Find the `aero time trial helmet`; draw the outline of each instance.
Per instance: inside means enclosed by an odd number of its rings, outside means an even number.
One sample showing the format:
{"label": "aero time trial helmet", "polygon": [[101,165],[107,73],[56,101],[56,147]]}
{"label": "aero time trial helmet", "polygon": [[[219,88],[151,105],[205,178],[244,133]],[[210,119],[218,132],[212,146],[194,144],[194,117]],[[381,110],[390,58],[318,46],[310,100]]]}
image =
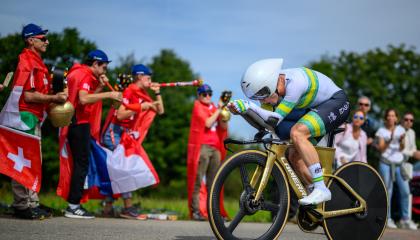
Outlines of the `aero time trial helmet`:
{"label": "aero time trial helmet", "polygon": [[282,67],[283,62],[283,58],[272,58],[260,60],[254,63],[247,68],[241,80],[241,87],[243,92],[248,98],[256,100],[260,100],[264,99],[268,97],[276,91],[278,78],[280,72]]}

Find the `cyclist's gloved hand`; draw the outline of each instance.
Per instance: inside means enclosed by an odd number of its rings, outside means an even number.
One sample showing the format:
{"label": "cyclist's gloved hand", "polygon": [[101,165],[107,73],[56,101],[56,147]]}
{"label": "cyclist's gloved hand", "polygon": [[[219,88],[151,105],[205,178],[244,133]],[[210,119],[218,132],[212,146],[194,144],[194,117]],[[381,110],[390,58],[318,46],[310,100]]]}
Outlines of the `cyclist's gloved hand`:
{"label": "cyclist's gloved hand", "polygon": [[241,114],[245,113],[248,108],[250,108],[250,102],[246,100],[245,100],[240,99],[236,100],[229,102],[227,106],[230,111],[234,114]]}

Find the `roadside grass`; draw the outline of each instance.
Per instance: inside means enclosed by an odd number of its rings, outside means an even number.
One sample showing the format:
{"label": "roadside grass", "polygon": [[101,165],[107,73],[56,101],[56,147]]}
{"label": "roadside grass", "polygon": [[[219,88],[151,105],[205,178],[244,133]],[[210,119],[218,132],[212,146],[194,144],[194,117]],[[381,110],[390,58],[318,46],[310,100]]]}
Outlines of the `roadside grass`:
{"label": "roadside grass", "polygon": [[[134,205],[138,207],[142,213],[176,213],[178,220],[189,220],[189,215],[187,203],[187,199],[175,198],[167,198],[141,197],[134,193],[132,201]],[[41,204],[54,209],[54,215],[62,215],[67,205],[66,201],[59,197],[53,192],[44,193],[40,192],[39,196]],[[261,212],[261,211],[251,216],[247,216],[243,219],[248,222],[266,222],[271,220],[270,216],[268,212]],[[102,200],[89,200],[88,202],[83,204],[86,209],[100,216],[102,209]],[[234,217],[239,208],[238,200],[229,199],[225,199],[225,208],[230,218]],[[11,205],[13,198],[10,188],[0,188],[0,203]],[[121,210],[123,206],[123,202],[121,198],[115,201],[114,206],[117,211]]]}

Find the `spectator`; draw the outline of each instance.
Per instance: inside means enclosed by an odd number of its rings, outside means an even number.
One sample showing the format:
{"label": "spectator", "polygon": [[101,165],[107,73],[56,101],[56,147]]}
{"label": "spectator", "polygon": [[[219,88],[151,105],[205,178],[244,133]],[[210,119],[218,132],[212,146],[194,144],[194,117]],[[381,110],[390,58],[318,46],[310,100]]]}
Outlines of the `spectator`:
{"label": "spectator", "polygon": [[365,114],[362,110],[358,110],[354,112],[352,122],[351,124],[345,124],[345,131],[341,133],[336,135],[335,140],[335,146],[336,150],[335,154],[336,164],[337,168],[346,163],[353,161],[358,161],[367,163],[366,149],[367,143],[367,136],[365,132],[361,128],[365,120]]}
{"label": "spectator", "polygon": [[[20,119],[14,119],[13,124],[5,123],[4,125],[15,128],[24,132],[34,135],[41,136],[40,130],[48,104],[52,102],[59,103],[65,102],[67,98],[67,94],[62,92],[54,95],[50,95],[50,87],[51,81],[49,72],[42,59],[41,55],[46,52],[49,42],[46,35],[48,31],[43,29],[39,26],[31,23],[23,27],[22,36],[26,46],[19,56],[19,60],[16,71],[14,75],[15,77],[13,83],[16,85],[22,85],[23,89],[20,93],[12,92],[11,97],[18,96],[19,99],[8,101],[4,109],[10,112],[12,108],[16,108],[19,112],[17,116]],[[14,209],[14,215],[19,218],[28,219],[42,219],[51,215],[50,213],[39,207],[39,201],[37,193],[25,187],[16,181],[12,179],[12,188],[14,200],[12,206]],[[8,106],[9,102],[13,105],[16,101],[19,106]]]}
{"label": "spectator", "polygon": [[198,99],[194,103],[191,120],[191,124],[188,145],[187,169],[188,183],[188,200],[190,215],[194,220],[205,220],[206,216],[206,201],[200,195],[200,189],[204,180],[208,191],[214,178],[222,158],[221,153],[223,146],[223,141],[227,131],[227,122],[222,121],[219,117],[223,104],[220,100],[217,107],[211,102],[212,90],[209,85],[205,84],[197,89]]}
{"label": "spectator", "polygon": [[405,139],[405,147],[403,151],[403,154],[408,158],[413,158],[416,160],[420,160],[420,151],[417,150],[416,142],[416,138],[415,131],[412,129],[414,120],[414,114],[410,112],[409,112],[405,114],[402,122],[402,126],[403,126],[406,132]]}
{"label": "spectator", "polygon": [[375,138],[375,134],[379,127],[379,123],[373,118],[367,114],[370,112],[371,108],[371,102],[369,98],[365,96],[363,96],[358,99],[358,106],[360,107],[357,109],[363,111],[365,116],[365,120],[362,126],[361,127],[365,132],[367,135],[367,145],[371,145],[374,141],[373,141]]}
{"label": "spectator", "polygon": [[404,157],[402,151],[404,147],[405,130],[401,126],[397,125],[398,117],[396,110],[392,109],[388,109],[385,113],[385,127],[381,127],[377,132],[376,135],[378,139],[378,148],[381,153],[381,160],[379,164],[379,171],[384,181],[388,194],[388,205],[389,203],[387,225],[390,228],[397,228],[397,227],[390,215],[391,211],[391,201],[393,193],[393,184],[396,182],[399,192],[398,202],[400,206],[401,218],[400,223],[400,227],[416,230],[417,226],[412,221],[409,217],[409,188],[408,181],[403,179],[401,172],[401,165]]}
{"label": "spectator", "polygon": [[107,56],[102,50],[94,50],[88,53],[87,59],[84,64],[75,64],[70,70],[67,76],[68,84],[69,98],[75,109],[75,114],[72,122],[68,129],[67,139],[70,147],[71,154],[73,158],[73,169],[71,175],[70,187],[67,199],[69,204],[65,212],[65,217],[84,219],[94,218],[94,216],[83,208],[80,204],[83,192],[83,189],[88,170],[89,164],[88,157],[90,153],[91,127],[93,119],[93,115],[100,115],[100,109],[95,108],[94,104],[102,100],[107,98],[121,101],[122,97],[120,92],[101,92],[105,84],[108,80],[106,76],[107,68],[109,61]]}
{"label": "spectator", "polygon": [[[120,142],[121,136],[124,132],[128,133],[131,131],[135,131],[134,126],[138,117],[140,112],[148,111],[152,111],[156,112],[160,115],[164,113],[164,108],[162,98],[160,94],[160,88],[159,84],[151,83],[151,77],[152,73],[149,68],[141,64],[133,66],[132,70],[133,82],[127,86],[123,92],[123,99],[122,104],[115,113],[103,137],[103,141],[104,146],[111,150],[114,150]],[[124,202],[124,208],[120,214],[122,218],[143,220],[147,219],[147,215],[143,214],[139,214],[136,208],[132,206],[131,200],[132,196],[132,192],[126,192],[121,194]],[[107,196],[105,202],[104,215],[112,215],[113,208],[112,205],[114,200],[111,196]],[[154,91],[157,101],[153,102],[146,90],[149,88]]]}

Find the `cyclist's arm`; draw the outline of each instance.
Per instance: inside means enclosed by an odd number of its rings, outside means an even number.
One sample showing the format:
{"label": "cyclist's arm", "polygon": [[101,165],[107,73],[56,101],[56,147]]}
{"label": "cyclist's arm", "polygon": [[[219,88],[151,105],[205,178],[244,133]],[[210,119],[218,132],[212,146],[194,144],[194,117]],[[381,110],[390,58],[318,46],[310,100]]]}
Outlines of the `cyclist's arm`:
{"label": "cyclist's arm", "polygon": [[273,118],[278,120],[277,124],[279,124],[293,109],[296,104],[294,103],[288,102],[287,100],[283,99],[277,107],[274,112],[272,111],[267,110],[261,107],[259,107],[255,104],[251,102],[250,104],[250,108],[260,116],[264,121],[268,121],[269,118]]}

